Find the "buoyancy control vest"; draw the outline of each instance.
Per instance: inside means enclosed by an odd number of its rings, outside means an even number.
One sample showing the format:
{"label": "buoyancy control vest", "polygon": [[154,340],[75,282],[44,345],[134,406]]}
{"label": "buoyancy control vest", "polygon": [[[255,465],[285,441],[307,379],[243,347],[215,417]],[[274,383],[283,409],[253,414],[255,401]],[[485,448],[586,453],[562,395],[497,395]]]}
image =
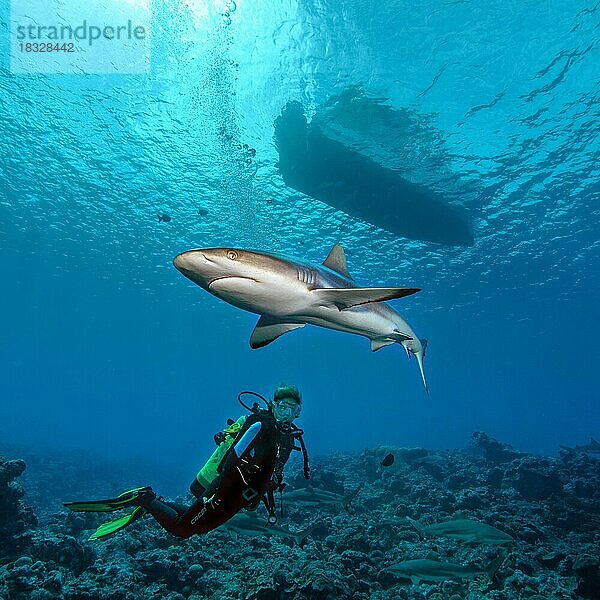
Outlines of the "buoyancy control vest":
{"label": "buoyancy control vest", "polygon": [[[214,436],[218,446],[197,476],[198,481],[214,495],[213,502],[214,507],[221,506],[225,512],[236,511],[242,508],[254,511],[262,499],[269,513],[269,523],[277,522],[274,498],[274,491],[280,492],[281,513],[283,511],[281,493],[284,487],[283,480],[283,469],[293,450],[302,451],[304,460],[304,476],[308,480],[310,469],[308,456],[302,436],[303,432],[293,424],[286,425],[276,421],[270,408],[261,410],[256,403],[250,409],[250,415],[240,417],[237,421],[228,420],[228,428]],[[237,456],[234,446],[242,439],[247,431],[256,423],[260,424],[259,432],[241,455]],[[238,496],[237,501],[233,501],[231,494]]]}

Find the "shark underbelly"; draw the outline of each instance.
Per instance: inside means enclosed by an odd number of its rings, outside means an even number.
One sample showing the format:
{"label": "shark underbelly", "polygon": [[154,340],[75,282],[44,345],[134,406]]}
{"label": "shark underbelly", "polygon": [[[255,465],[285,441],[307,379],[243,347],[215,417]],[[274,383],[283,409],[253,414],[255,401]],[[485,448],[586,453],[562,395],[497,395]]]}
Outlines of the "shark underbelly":
{"label": "shark underbelly", "polygon": [[281,320],[306,313],[311,303],[310,292],[300,282],[294,281],[290,282],[283,278],[275,278],[267,284],[263,281],[259,281],[251,278],[237,277],[227,277],[213,281],[209,286],[209,291],[229,304],[255,314],[270,315]]}
{"label": "shark underbelly", "polygon": [[364,336],[370,339],[394,339],[395,327],[394,322],[370,308],[364,306],[341,310],[334,306],[320,306],[304,317],[306,323],[353,334]]}

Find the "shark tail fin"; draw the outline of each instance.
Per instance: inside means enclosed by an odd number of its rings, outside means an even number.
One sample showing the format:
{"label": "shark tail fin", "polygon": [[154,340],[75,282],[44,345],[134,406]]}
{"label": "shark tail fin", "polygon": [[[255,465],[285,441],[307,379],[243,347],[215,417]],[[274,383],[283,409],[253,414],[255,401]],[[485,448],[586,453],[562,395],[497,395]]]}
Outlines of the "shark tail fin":
{"label": "shark tail fin", "polygon": [[485,571],[489,578],[493,580],[496,572],[502,564],[507,556],[506,552],[501,552],[498,557],[491,562],[485,570]]}
{"label": "shark tail fin", "polygon": [[416,529],[421,539],[425,538],[425,530],[423,526],[419,521],[415,520],[410,517],[407,516],[406,518],[409,523]]}
{"label": "shark tail fin", "polygon": [[305,544],[308,537],[318,528],[318,523],[296,533],[295,533],[293,537],[296,543],[301,547]]}
{"label": "shark tail fin", "polygon": [[429,395],[430,392],[428,384],[426,378],[423,365],[424,353],[423,351],[423,353],[419,353],[415,354],[417,361],[422,380],[426,393]]}
{"label": "shark tail fin", "polygon": [[343,505],[344,509],[349,511],[351,504],[363,488],[365,484],[361,483],[356,489],[344,496]]}

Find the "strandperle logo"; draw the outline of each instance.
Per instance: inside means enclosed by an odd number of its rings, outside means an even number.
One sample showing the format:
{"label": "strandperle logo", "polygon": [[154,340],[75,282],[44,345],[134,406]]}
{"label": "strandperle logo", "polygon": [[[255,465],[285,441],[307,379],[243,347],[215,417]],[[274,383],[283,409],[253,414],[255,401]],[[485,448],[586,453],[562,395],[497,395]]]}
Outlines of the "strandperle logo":
{"label": "strandperle logo", "polygon": [[54,43],[60,41],[87,41],[88,45],[92,46],[95,40],[99,40],[103,38],[107,40],[144,40],[147,34],[146,28],[141,25],[134,26],[130,19],[125,25],[107,25],[101,26],[89,25],[84,18],[83,24],[74,28],[70,25],[52,25],[48,26],[40,25],[17,25],[17,40],[42,43],[47,42]]}
{"label": "strandperle logo", "polygon": [[150,0],[39,0],[11,0],[11,73],[86,73],[90,74],[123,73],[144,73],[150,69]]}

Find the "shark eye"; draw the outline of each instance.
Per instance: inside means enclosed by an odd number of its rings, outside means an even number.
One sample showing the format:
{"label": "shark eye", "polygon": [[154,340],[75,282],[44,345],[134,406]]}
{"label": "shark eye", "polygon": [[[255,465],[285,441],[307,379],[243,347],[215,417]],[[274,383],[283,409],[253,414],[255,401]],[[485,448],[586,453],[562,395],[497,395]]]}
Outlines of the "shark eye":
{"label": "shark eye", "polygon": [[231,260],[237,260],[238,256],[238,254],[236,251],[232,250],[231,250],[227,252],[227,257]]}

